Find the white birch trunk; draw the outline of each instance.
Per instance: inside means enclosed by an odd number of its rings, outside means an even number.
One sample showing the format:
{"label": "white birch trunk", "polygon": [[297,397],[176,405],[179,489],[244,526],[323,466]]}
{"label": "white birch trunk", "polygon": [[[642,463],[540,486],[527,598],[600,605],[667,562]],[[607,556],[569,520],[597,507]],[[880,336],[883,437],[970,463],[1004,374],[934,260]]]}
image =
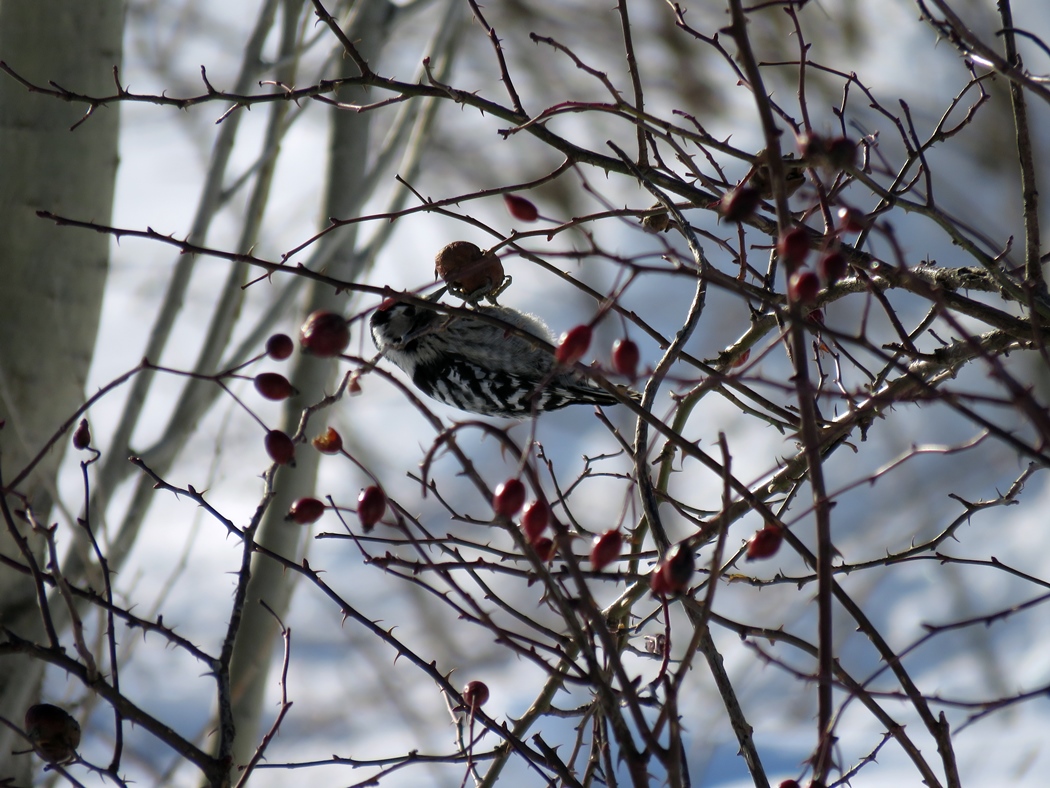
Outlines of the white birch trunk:
{"label": "white birch trunk", "polygon": [[[108,263],[109,236],[58,227],[35,216],[40,209],[105,223],[110,219],[118,154],[119,107],[103,107],[73,132],[69,128],[84,114],[85,106],[30,92],[7,75],[0,75],[0,272],[0,418],[7,422],[0,436],[4,482],[10,482],[84,400],[84,387],[95,342]],[[114,93],[113,68],[120,65],[125,4],[116,0],[76,3],[53,0],[17,2],[0,2],[0,58],[26,79],[41,86],[52,80],[66,89],[94,96]],[[12,569],[0,568],[0,626],[37,641],[43,628],[31,580]],[[0,658],[0,715],[20,725],[26,707],[37,700],[43,663],[12,657]],[[55,475],[69,439],[63,438],[18,488],[45,523],[55,500]],[[28,784],[32,765],[29,755],[12,756],[12,750],[26,747],[6,726],[0,726],[0,782],[11,776],[16,784]],[[23,562],[6,523],[0,530],[0,553]],[[24,508],[18,498],[7,496],[11,508]]]}

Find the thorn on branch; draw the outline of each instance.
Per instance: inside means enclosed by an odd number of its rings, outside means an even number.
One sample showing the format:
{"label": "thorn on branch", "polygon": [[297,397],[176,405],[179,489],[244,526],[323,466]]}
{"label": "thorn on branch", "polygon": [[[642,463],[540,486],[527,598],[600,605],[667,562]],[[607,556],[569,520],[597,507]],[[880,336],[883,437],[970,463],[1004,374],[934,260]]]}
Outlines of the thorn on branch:
{"label": "thorn on branch", "polygon": [[200,68],[202,80],[207,90],[209,95],[214,95],[219,92],[212,85],[208,79],[205,66],[202,64]]}

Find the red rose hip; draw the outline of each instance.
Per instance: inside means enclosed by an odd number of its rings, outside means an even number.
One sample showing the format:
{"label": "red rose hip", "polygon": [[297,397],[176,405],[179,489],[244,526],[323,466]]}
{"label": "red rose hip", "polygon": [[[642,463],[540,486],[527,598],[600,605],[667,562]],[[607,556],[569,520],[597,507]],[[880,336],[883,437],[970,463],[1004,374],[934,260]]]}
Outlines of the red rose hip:
{"label": "red rose hip", "polygon": [[623,545],[623,535],[617,528],[605,532],[594,539],[590,556],[590,562],[594,571],[600,571],[606,566],[619,558]]}
{"label": "red rose hip", "polygon": [[387,497],[380,487],[374,485],[366,488],[358,495],[358,516],[363,528],[366,532],[371,531],[375,524],[379,522],[385,513],[387,506]]}
{"label": "red rose hip", "polygon": [[297,500],[291,505],[285,519],[300,525],[310,524],[317,521],[322,515],[326,507],[324,503],[316,498],[309,497],[305,497]]}
{"label": "red rose hip", "polygon": [[550,514],[548,505],[539,499],[526,505],[522,513],[521,527],[527,541],[531,543],[540,537],[548,526]]}
{"label": "red rose hip", "polygon": [[537,220],[538,216],[538,211],[535,205],[527,199],[513,194],[504,194],[504,201],[509,213],[515,218],[524,222],[533,222]]}
{"label": "red rose hip", "polygon": [[548,562],[554,557],[556,550],[554,541],[548,537],[541,537],[530,543],[530,545],[542,562]]}
{"label": "red rose hip", "polygon": [[563,334],[556,350],[556,359],[559,364],[572,365],[579,361],[587,351],[591,342],[592,330],[589,325],[578,325]]}
{"label": "red rose hip", "polygon": [[613,365],[616,371],[632,380],[637,377],[637,370],[640,360],[640,354],[637,344],[628,338],[622,338],[615,341],[612,348],[612,357]]}
{"label": "red rose hip", "polygon": [[789,270],[793,271],[804,263],[809,251],[809,239],[806,231],[800,227],[793,227],[780,236],[777,245],[777,252]]}
{"label": "red rose hip", "polygon": [[719,210],[724,218],[733,222],[742,222],[753,214],[759,203],[761,196],[759,191],[749,186],[742,186],[727,192],[717,204]]}
{"label": "red rose hip", "polygon": [[340,355],[349,345],[350,337],[349,329],[346,321],[342,316],[332,312],[320,310],[312,313],[302,325],[300,329],[300,345],[305,352],[318,357],[332,357]]}
{"label": "red rose hip", "polygon": [[270,430],[264,439],[264,443],[267,453],[273,461],[280,465],[294,464],[294,459],[295,447],[293,441],[285,432],[278,430]]}
{"label": "red rose hip", "polygon": [[267,341],[266,346],[266,352],[269,357],[275,360],[284,360],[290,357],[294,349],[294,344],[291,338],[285,334],[281,333],[272,335]]}
{"label": "red rose hip", "polygon": [[788,286],[788,298],[792,301],[803,304],[811,303],[817,299],[820,289],[820,280],[816,273],[808,269],[795,272],[790,276]]}
{"label": "red rose hip", "polygon": [[818,267],[821,276],[829,285],[834,283],[845,277],[848,272],[848,264],[844,255],[838,251],[833,251],[822,257],[819,262]]}
{"label": "red rose hip", "polygon": [[525,500],[526,492],[524,484],[518,479],[512,478],[498,485],[493,496],[493,508],[496,514],[506,517],[513,517],[521,510]]}
{"label": "red rose hip", "polygon": [[763,559],[771,557],[777,553],[783,540],[783,534],[780,526],[773,524],[767,524],[764,528],[756,532],[747,543],[746,559],[750,561]]}
{"label": "red rose hip", "polygon": [[468,683],[464,688],[462,695],[466,708],[471,711],[475,711],[488,701],[490,694],[489,689],[485,683],[476,680]]}
{"label": "red rose hip", "polygon": [[297,391],[283,375],[277,373],[267,372],[255,376],[254,385],[258,393],[268,400],[280,401],[295,395]]}

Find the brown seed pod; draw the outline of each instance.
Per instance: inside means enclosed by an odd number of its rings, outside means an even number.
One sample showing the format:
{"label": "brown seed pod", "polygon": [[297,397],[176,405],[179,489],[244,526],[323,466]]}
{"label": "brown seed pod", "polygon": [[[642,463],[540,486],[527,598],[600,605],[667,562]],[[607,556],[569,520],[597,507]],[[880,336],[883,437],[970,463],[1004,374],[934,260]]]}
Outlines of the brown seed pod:
{"label": "brown seed pod", "polygon": [[27,709],[24,719],[25,731],[32,743],[37,754],[46,761],[54,763],[66,763],[74,759],[76,749],[79,745],[81,737],[81,729],[79,723],[62,708],[49,704],[36,704]]}
{"label": "brown seed pod", "polygon": [[484,252],[474,244],[466,241],[456,241],[442,248],[435,257],[435,277],[441,278],[448,286],[451,293],[467,301],[474,302],[485,296],[495,297],[503,289],[506,276],[500,259],[492,252]]}
{"label": "brown seed pod", "polygon": [[667,647],[667,637],[663,632],[658,634],[645,636],[644,641],[646,651],[654,656],[661,657],[665,655]]}
{"label": "brown seed pod", "polygon": [[326,431],[313,438],[311,442],[314,447],[323,454],[336,454],[341,451],[343,444],[340,434],[333,427],[327,427]]}
{"label": "brown seed pod", "polygon": [[91,440],[91,435],[89,425],[87,419],[81,419],[73,435],[72,443],[75,449],[80,450],[86,449],[90,446]]}

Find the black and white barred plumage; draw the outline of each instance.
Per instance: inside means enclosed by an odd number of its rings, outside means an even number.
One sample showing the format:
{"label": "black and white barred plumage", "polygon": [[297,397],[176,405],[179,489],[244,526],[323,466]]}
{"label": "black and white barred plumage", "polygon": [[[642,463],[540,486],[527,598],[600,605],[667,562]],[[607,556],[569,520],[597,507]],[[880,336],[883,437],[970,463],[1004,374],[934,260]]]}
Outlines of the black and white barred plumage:
{"label": "black and white barred plumage", "polygon": [[[443,314],[407,303],[395,303],[372,314],[370,324],[373,341],[384,356],[408,374],[419,389],[436,400],[463,410],[489,416],[524,418],[532,413],[556,409],[575,403],[606,405],[617,403],[617,398],[576,372],[567,369],[557,370],[554,356],[550,351],[510,332],[496,324],[470,316]],[[503,322],[552,345],[555,341],[546,325],[534,317],[506,307],[476,307],[476,312]]]}

